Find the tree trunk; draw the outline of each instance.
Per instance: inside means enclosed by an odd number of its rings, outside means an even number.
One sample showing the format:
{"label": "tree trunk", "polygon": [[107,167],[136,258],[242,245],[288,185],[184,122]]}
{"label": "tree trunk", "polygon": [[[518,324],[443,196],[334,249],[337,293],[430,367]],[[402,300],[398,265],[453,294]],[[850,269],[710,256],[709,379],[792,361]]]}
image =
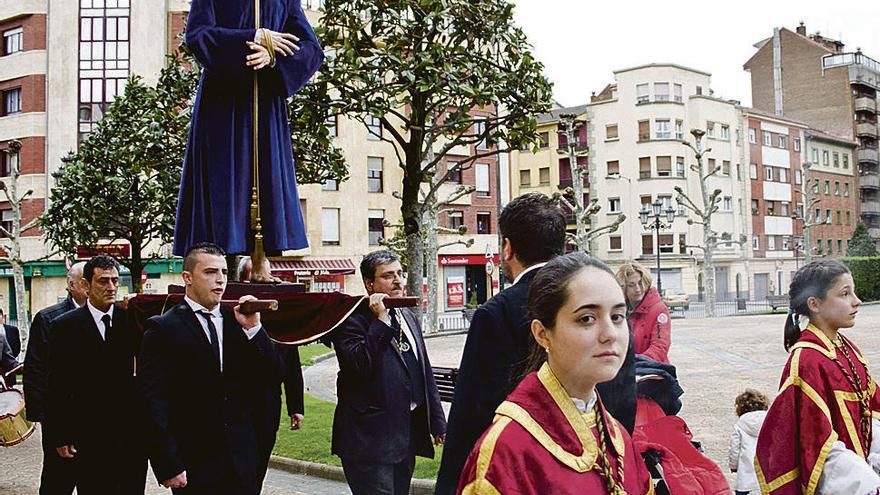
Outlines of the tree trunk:
{"label": "tree trunk", "polygon": [[26,295],[27,297],[24,274],[24,267],[19,258],[17,253],[20,248],[16,241],[14,249],[16,256],[9,261],[12,266],[16,301],[16,310],[18,317],[17,325],[19,329],[21,344],[21,356],[25,355],[29,334],[29,320],[27,312]]}
{"label": "tree trunk", "polygon": [[704,178],[706,174],[702,153],[701,138],[696,138],[696,155],[701,191],[701,195],[703,202],[703,214],[701,219],[703,227],[703,253],[704,257],[703,268],[703,276],[705,287],[705,294],[706,316],[711,318],[715,316],[715,292],[714,275],[713,254],[715,247],[715,240],[711,225],[711,219],[713,212],[714,205],[709,191],[707,182]]}
{"label": "tree trunk", "polygon": [[407,246],[407,256],[409,261],[407,269],[407,296],[419,297],[419,304],[413,310],[419,319],[422,315],[422,306],[421,302],[422,296],[422,288],[424,273],[424,244],[422,240],[420,231],[406,236]]}
{"label": "tree trunk", "polygon": [[129,268],[130,272],[132,287],[132,292],[138,294],[142,293],[143,289],[141,279],[141,275],[144,269],[144,264],[142,254],[142,247],[141,243],[135,240],[130,240],[131,254],[131,259]]}
{"label": "tree trunk", "polygon": [[423,221],[423,225],[427,232],[432,233],[427,236],[425,255],[427,275],[427,301],[428,305],[426,318],[424,318],[424,329],[425,333],[433,333],[438,331],[438,310],[437,306],[438,282],[438,267],[436,261],[439,253],[437,229],[438,221],[438,210],[436,205],[427,205]]}

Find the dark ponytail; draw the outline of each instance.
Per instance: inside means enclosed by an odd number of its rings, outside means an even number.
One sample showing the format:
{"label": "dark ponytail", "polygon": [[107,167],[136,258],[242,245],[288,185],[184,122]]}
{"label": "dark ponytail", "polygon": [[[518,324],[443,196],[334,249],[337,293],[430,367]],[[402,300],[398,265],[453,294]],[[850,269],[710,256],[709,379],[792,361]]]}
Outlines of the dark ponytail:
{"label": "dark ponytail", "polygon": [[[561,256],[555,257],[539,270],[531,283],[528,296],[528,321],[539,320],[547,328],[554,328],[558,313],[567,301],[570,295],[568,288],[571,279],[583,269],[592,267],[608,273],[612,279],[608,282],[616,284],[614,273],[603,261],[580,252],[574,252]],[[538,370],[546,360],[546,352],[530,334],[529,342],[530,352],[519,377],[520,379],[529,373]]]}
{"label": "dark ponytail", "polygon": [[809,297],[815,297],[821,300],[825,298],[828,291],[839,276],[851,272],[842,262],[831,259],[823,259],[804,266],[795,273],[789,288],[790,306],[784,329],[784,346],[787,352],[796,343],[802,333],[799,324],[799,316],[805,316],[810,317],[808,302]]}

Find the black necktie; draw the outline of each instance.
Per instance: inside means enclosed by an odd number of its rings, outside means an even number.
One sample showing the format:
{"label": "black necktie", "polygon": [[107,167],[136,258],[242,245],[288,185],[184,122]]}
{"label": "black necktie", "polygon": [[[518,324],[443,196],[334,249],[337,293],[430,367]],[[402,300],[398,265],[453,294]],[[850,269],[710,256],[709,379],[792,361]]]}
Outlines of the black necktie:
{"label": "black necktie", "polygon": [[400,323],[397,317],[396,311],[394,309],[390,309],[389,312],[391,323],[391,327],[396,330],[400,331],[401,329]]}
{"label": "black necktie", "polygon": [[421,366],[416,357],[416,351],[413,343],[409,341],[405,332],[403,332],[395,310],[391,309],[389,312],[392,326],[397,332],[398,344],[410,378],[411,392],[411,401],[417,406],[421,404],[425,399],[425,388],[424,377]]}
{"label": "black necktie", "polygon": [[109,314],[104,314],[101,319],[104,325],[104,341],[109,342],[111,332],[111,328],[112,320]]}
{"label": "black necktie", "polygon": [[212,320],[213,316],[210,312],[204,310],[196,312],[206,320],[207,325],[210,336],[210,342],[215,359],[217,360],[218,366],[222,372],[222,367],[220,363],[220,349],[217,331],[215,326]]}

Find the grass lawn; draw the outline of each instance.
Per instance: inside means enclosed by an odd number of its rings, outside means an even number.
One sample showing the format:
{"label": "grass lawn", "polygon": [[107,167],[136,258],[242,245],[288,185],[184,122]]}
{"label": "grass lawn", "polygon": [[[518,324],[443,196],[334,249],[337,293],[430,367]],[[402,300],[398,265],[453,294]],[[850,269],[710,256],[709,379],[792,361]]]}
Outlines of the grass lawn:
{"label": "grass lawn", "polygon": [[[283,413],[273,454],[297,459],[337,466],[341,466],[339,458],[330,454],[332,422],[335,407],[334,403],[318,399],[306,394],[304,398],[305,412],[305,420],[303,429],[296,431],[289,430],[289,418]],[[416,458],[414,478],[425,479],[435,479],[439,468],[439,460],[442,454],[442,448],[435,448],[435,459]]]}
{"label": "grass lawn", "polygon": [[314,358],[327,353],[332,352],[332,349],[320,343],[316,342],[311,344],[300,346],[298,348],[300,358],[302,366],[309,366],[314,364]]}

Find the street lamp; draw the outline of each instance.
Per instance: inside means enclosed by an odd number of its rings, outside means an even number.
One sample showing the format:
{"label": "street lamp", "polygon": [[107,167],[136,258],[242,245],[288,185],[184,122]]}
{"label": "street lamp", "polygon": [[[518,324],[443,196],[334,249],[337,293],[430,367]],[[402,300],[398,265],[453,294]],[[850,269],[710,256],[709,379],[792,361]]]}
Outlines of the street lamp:
{"label": "street lamp", "polygon": [[[660,257],[660,244],[659,237],[661,229],[665,229],[671,227],[676,211],[670,204],[663,210],[663,202],[658,199],[649,205],[643,203],[640,213],[640,221],[646,229],[654,230],[657,247],[656,253],[657,273],[657,285],[658,291],[662,298],[662,283]],[[665,217],[667,224],[660,222]]]}

